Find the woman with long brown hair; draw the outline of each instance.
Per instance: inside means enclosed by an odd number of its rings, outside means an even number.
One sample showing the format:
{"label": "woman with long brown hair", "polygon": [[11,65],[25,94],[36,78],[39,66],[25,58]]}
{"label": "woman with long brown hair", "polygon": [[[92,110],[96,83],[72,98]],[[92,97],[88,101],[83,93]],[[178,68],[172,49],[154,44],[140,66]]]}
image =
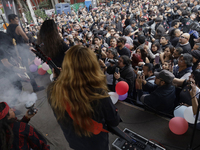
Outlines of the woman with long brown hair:
{"label": "woman with long brown hair", "polygon": [[120,118],[108,94],[108,91],[106,83],[106,77],[101,70],[100,66],[97,60],[96,56],[93,51],[89,49],[79,45],[74,46],[67,51],[62,65],[62,70],[59,76],[55,82],[50,85],[48,89],[49,93],[49,101],[51,106],[67,140],[69,143],[70,147],[76,150],[108,150],[109,148],[108,140],[107,125],[113,126],[117,126],[120,120]]}
{"label": "woman with long brown hair", "polygon": [[44,44],[41,48],[41,49],[44,53],[46,55],[52,58],[53,62],[59,67],[61,67],[62,63],[62,62],[64,58],[65,53],[69,48],[64,42],[60,35],[56,24],[54,21],[55,20],[45,20],[42,25],[38,36],[37,43],[39,46],[42,42]]}

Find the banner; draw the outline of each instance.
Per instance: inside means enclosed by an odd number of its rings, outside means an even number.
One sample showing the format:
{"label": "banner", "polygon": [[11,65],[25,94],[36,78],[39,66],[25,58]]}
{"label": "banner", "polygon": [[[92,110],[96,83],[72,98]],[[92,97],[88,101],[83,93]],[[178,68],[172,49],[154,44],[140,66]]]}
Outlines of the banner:
{"label": "banner", "polygon": [[6,15],[7,22],[9,22],[8,19],[8,15],[11,14],[16,14],[17,16],[18,12],[17,14],[16,6],[14,0],[2,0],[2,4],[4,9],[5,17]]}

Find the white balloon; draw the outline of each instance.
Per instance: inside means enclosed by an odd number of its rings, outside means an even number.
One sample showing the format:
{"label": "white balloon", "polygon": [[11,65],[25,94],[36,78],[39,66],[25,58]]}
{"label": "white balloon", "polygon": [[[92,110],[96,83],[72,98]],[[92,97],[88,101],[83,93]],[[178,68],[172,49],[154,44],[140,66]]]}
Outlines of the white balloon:
{"label": "white balloon", "polygon": [[51,74],[50,77],[50,81],[54,82],[53,81],[53,74]]}
{"label": "white balloon", "polygon": [[174,111],[174,116],[176,117],[180,117],[184,118],[184,112],[188,107],[184,105],[180,106],[177,106]]}
{"label": "white balloon", "polygon": [[[191,106],[187,108],[186,109],[184,112],[184,117],[188,123],[194,124],[195,122],[195,117],[193,113],[192,106]],[[197,123],[200,122],[200,121],[197,121]]]}
{"label": "white balloon", "polygon": [[115,104],[116,104],[118,100],[119,96],[116,92],[110,92],[107,94],[109,94],[111,99],[114,105]]}

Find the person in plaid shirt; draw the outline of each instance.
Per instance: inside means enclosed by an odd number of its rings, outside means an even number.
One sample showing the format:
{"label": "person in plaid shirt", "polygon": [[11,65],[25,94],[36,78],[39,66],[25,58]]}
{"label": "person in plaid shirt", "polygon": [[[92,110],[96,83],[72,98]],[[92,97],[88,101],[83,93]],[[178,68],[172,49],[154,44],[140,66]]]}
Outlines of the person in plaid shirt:
{"label": "person in plaid shirt", "polygon": [[3,150],[28,150],[32,148],[32,149],[37,150],[48,150],[50,149],[49,145],[47,145],[45,140],[34,128],[29,125],[28,124],[29,121],[31,117],[32,117],[36,114],[30,115],[28,114],[28,110],[25,116],[20,120],[22,121],[17,121],[17,119],[15,116],[15,114],[12,108],[10,108],[6,102],[1,102],[0,105],[0,149]]}

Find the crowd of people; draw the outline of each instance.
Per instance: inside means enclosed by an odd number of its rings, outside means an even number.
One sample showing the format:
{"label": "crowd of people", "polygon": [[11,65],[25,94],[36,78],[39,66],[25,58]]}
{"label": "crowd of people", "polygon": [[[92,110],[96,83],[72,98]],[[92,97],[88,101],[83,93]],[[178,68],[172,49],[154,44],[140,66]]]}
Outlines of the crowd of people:
{"label": "crowd of people", "polygon": [[[48,56],[51,57],[54,62],[61,70],[60,76],[54,75],[54,81],[48,88],[48,92],[49,102],[71,148],[78,150],[88,149],[100,149],[104,150],[108,149],[108,134],[102,128],[107,129],[106,125],[117,126],[121,120],[118,114],[108,95],[108,91],[115,91],[115,85],[121,81],[125,81],[129,86],[128,96],[126,102],[143,107],[151,111],[164,115],[172,116],[174,109],[179,105],[183,105],[192,106],[194,114],[196,116],[198,103],[200,82],[200,4],[198,0],[183,1],[179,0],[137,0],[133,1],[127,0],[122,0],[119,2],[115,1],[99,4],[96,8],[89,7],[79,8],[76,13],[72,8],[71,13],[53,14],[45,20],[39,18],[37,26],[36,24],[23,25],[22,29],[18,24],[18,17],[15,15],[8,16],[10,25],[7,30],[8,37],[15,38],[18,46],[25,42],[32,43],[42,44],[41,50]],[[10,54],[9,59],[5,58],[5,49],[11,48],[8,46],[1,49],[1,66],[21,72],[10,64],[10,59],[16,54]],[[44,88],[38,87],[33,77],[28,73],[34,90],[38,91]],[[21,90],[21,85],[19,79],[12,84]],[[21,56],[27,69],[27,59]],[[2,103],[2,109],[8,105]],[[100,124],[102,130],[96,129]],[[23,54],[24,52],[19,50],[19,54]]]}

